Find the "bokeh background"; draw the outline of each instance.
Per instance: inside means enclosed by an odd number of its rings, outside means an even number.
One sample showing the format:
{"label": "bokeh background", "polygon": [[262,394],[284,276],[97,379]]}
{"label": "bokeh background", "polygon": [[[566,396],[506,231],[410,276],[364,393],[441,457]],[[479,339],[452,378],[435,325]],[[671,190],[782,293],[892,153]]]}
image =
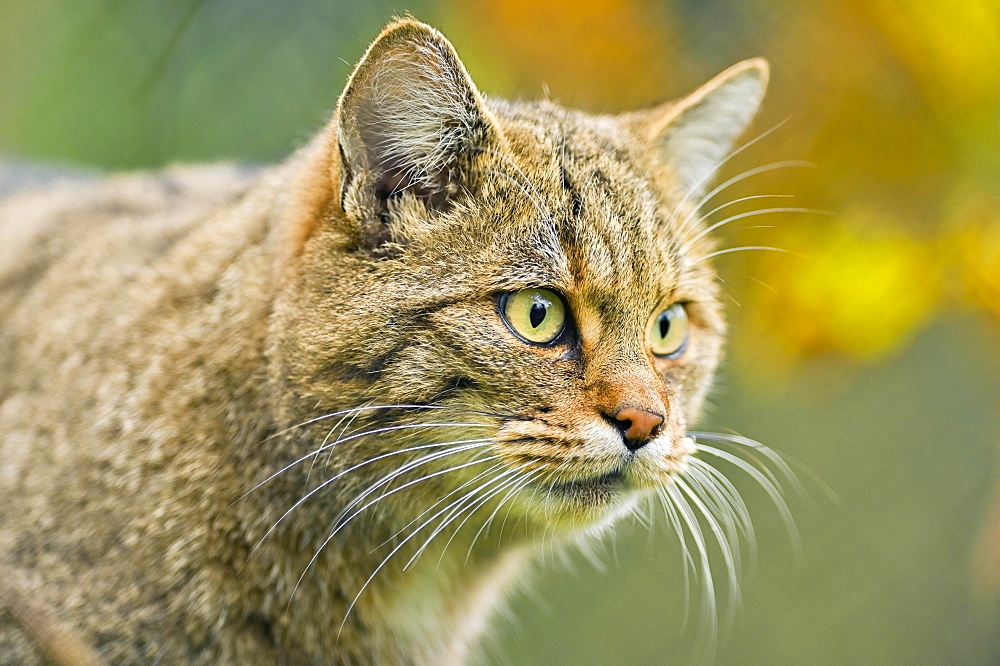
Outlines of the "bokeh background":
{"label": "bokeh background", "polygon": [[[397,2],[192,0],[111,2],[0,0],[0,155],[119,171],[210,160],[275,161],[303,143],[325,122],[353,63],[387,20],[408,12],[439,27],[453,41],[481,88],[490,95],[550,99],[596,112],[622,111],[680,96],[743,57],[764,55],[773,63],[772,87],[750,138],[787,119],[786,123],[725,166],[724,177],[773,161],[806,159],[816,167],[781,169],[745,179],[722,194],[719,202],[760,194],[795,195],[776,203],[833,212],[746,217],[722,230],[725,246],[768,245],[791,252],[733,252],[717,262],[731,300],[731,350],[705,426],[749,435],[795,458],[835,492],[835,501],[804,472],[812,501],[791,499],[805,550],[798,564],[774,508],[744,482],[758,530],[760,563],[743,584],[744,606],[734,629],[718,648],[719,663],[997,663],[1000,659],[1000,513],[994,513],[1000,449],[1000,3],[992,0],[816,0],[796,4],[756,0],[602,0]],[[684,662],[694,650],[696,615],[683,631],[684,601],[679,546],[667,530],[625,526],[602,554],[603,571],[582,559],[538,571],[532,594],[519,596],[484,658],[489,663],[651,664]]]}

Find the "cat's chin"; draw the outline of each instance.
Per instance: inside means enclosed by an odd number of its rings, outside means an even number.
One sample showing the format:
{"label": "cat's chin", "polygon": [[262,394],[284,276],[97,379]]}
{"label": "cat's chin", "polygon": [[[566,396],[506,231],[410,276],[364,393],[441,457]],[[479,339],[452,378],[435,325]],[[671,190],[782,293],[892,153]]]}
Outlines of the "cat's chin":
{"label": "cat's chin", "polygon": [[576,528],[586,525],[596,525],[607,524],[628,513],[634,508],[639,499],[648,489],[637,485],[622,469],[591,477],[586,477],[533,488],[533,503],[548,523]]}
{"label": "cat's chin", "polygon": [[672,483],[674,478],[686,472],[689,456],[695,453],[694,441],[684,436],[676,440],[657,455],[632,457],[623,460],[613,470],[529,486],[532,492],[529,502],[547,523],[577,528],[589,524],[605,524],[631,511],[641,497],[659,487]]}

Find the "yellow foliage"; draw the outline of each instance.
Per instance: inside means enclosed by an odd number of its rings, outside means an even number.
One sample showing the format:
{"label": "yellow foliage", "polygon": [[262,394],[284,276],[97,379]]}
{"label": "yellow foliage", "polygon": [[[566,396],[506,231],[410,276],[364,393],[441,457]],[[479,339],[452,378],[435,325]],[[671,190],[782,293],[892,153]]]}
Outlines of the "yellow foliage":
{"label": "yellow foliage", "polygon": [[931,313],[942,293],[943,273],[940,258],[933,244],[916,239],[891,220],[873,213],[861,213],[808,228],[793,228],[778,235],[777,245],[806,255],[758,261],[754,273],[776,290],[756,292],[751,307],[744,307],[756,327],[765,328],[791,358],[837,351],[859,359],[880,357],[897,349]]}
{"label": "yellow foliage", "polygon": [[949,249],[956,254],[961,268],[963,296],[973,305],[990,309],[1000,317],[1000,200],[976,202],[960,219],[954,234],[943,239]]}
{"label": "yellow foliage", "polygon": [[552,0],[540,3],[527,0],[465,0],[453,3],[450,12],[475,38],[463,45],[463,53],[470,52],[472,63],[491,53],[487,68],[501,84],[497,94],[534,98],[543,92],[569,106],[603,110],[623,110],[665,99],[669,91],[668,84],[677,68],[676,41],[665,18],[665,9],[635,0],[591,0],[583,3],[570,0]]}
{"label": "yellow foliage", "polygon": [[883,0],[872,5],[876,23],[882,26],[885,33],[910,68],[926,96],[942,109],[980,107],[995,103],[1000,79],[1000,5],[994,0],[963,0],[959,2],[943,2],[939,0],[912,0],[905,2]]}

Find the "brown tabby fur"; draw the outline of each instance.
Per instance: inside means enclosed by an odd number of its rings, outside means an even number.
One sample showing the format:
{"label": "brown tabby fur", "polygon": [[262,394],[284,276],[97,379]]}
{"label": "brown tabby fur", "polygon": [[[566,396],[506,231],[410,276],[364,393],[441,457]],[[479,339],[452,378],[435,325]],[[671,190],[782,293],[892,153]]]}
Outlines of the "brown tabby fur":
{"label": "brown tabby fur", "polygon": [[[702,402],[719,357],[724,327],[705,237],[685,246],[704,226],[696,220],[682,225],[708,174],[755,111],[767,76],[761,60],[738,65],[681,103],[620,117],[591,117],[547,102],[509,103],[480,95],[444,37],[417,21],[402,20],[385,29],[354,73],[329,126],[283,165],[254,172],[221,165],[80,181],[65,177],[13,193],[0,203],[0,555],[26,597],[73,629],[109,663],[461,663],[532,551],[544,539],[570,540],[610,524],[648,490],[683,471],[691,442],[683,437]],[[576,331],[573,344],[541,348],[516,339],[497,314],[498,293],[539,285],[565,294]],[[421,512],[498,462],[511,479],[539,475],[513,496],[496,495],[456,532],[445,529],[411,567],[403,569],[437,523],[407,541]],[[350,500],[407,461],[441,450],[432,444],[492,437],[492,443],[426,462],[369,497],[385,496],[335,535],[308,566]],[[653,357],[645,341],[651,318],[674,302],[686,302],[692,324],[690,346],[678,360]],[[660,413],[667,419],[657,438],[631,455],[606,417],[625,404]],[[0,610],[0,663],[35,663],[48,648],[7,610]],[[426,448],[377,460],[330,482],[267,531],[304,494],[353,465],[413,445]],[[457,410],[375,409],[311,421],[339,410],[391,404],[451,406]],[[346,440],[363,430],[442,422],[468,425],[390,430]],[[497,520],[472,539],[503,498],[507,528]],[[347,610],[367,579],[396,545],[397,551]],[[593,480],[624,469],[619,486]],[[498,457],[449,472],[442,470],[489,455]],[[323,451],[257,485],[325,444]]]}

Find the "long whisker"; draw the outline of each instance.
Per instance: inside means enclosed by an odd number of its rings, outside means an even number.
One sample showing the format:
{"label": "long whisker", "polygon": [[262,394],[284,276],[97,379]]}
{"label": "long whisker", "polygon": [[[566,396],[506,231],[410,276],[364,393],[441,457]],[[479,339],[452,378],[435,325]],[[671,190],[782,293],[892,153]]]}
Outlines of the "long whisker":
{"label": "long whisker", "polygon": [[798,160],[785,160],[771,163],[747,170],[727,180],[709,192],[701,198],[682,220],[678,226],[677,231],[678,237],[683,237],[687,232],[688,226],[695,217],[698,211],[704,204],[729,187],[748,178],[758,174],[783,168],[798,167],[815,167],[814,163]]}
{"label": "long whisker", "polygon": [[[495,427],[488,424],[478,423],[456,423],[441,422],[431,423],[406,424],[382,427],[354,434],[317,449],[303,456],[264,479],[238,498],[233,504],[241,500],[262,486],[296,465],[319,454],[326,449],[345,442],[376,434],[413,429],[440,427]],[[405,449],[384,454],[386,456],[405,452],[414,449]],[[367,464],[381,458],[381,456],[369,460],[362,464]],[[426,446],[437,446],[437,444],[431,444]]]}
{"label": "long whisker", "polygon": [[696,567],[688,545],[683,526],[676,509],[667,494],[661,489],[657,489],[656,495],[661,504],[668,522],[678,539],[684,561],[682,568],[684,586],[684,607],[681,625],[681,632],[686,631],[689,620],[690,604],[691,576],[696,574]]}
{"label": "long whisker", "polygon": [[[497,505],[494,510],[473,537],[466,555],[466,562],[468,561],[474,548],[476,541],[481,533],[487,529],[507,501],[512,499],[526,487],[531,483],[543,481],[545,474],[542,470],[536,470],[524,475],[523,482],[510,489]],[[508,506],[498,536],[498,543],[502,538],[503,528],[514,504],[512,501]]]}
{"label": "long whisker", "polygon": [[725,460],[743,471],[756,481],[771,499],[784,523],[797,558],[801,559],[802,547],[797,528],[781,489],[772,479],[774,478],[770,471],[764,466],[759,468],[728,452],[699,443],[697,447],[699,452],[703,452]]}
{"label": "long whisker", "polygon": [[[430,473],[405,483],[391,490],[387,490],[374,499],[366,503],[340,522],[338,522],[334,532],[339,530],[365,510],[392,495],[416,484],[445,474],[477,464],[498,459],[500,455],[491,455],[445,469]],[[445,452],[427,456],[384,477],[355,498],[342,512],[346,514],[351,508],[362,501],[367,496],[376,491],[378,487],[388,484],[403,474],[429,462],[469,449],[463,448],[458,451],[449,450]]]}
{"label": "long whisker", "polygon": [[[287,510],[282,514],[260,539],[251,550],[251,554],[256,551],[261,544],[277,527],[280,523],[298,507],[314,495],[338,479],[362,467],[382,459],[416,450],[454,445],[456,442],[442,444],[436,443],[410,447],[378,455],[356,464],[332,476],[311,490],[298,500]],[[457,450],[486,447],[491,440],[486,440],[467,440],[468,444]]]}
{"label": "long whisker", "polygon": [[476,542],[485,529],[486,530],[503,506],[506,501],[511,498],[519,492],[531,481],[537,478],[538,474],[527,475],[524,484],[512,488],[498,504],[494,510],[476,533],[471,542],[467,551],[465,560],[467,563],[471,556]]}
{"label": "long whisker", "polygon": [[740,518],[734,511],[732,507],[713,479],[691,465],[684,477],[690,487],[704,504],[719,523],[732,552],[735,573],[738,578],[742,575],[742,552],[740,536],[745,534],[744,527]]}
{"label": "long whisker", "polygon": [[694,542],[696,547],[700,564],[700,572],[704,587],[702,597],[701,616],[703,623],[699,625],[699,643],[707,648],[710,652],[714,650],[715,641],[718,634],[718,623],[716,611],[716,595],[712,570],[711,569],[704,535],[696,516],[682,493],[675,485],[671,484],[662,488],[671,499]]}
{"label": "long whisker", "polygon": [[[342,416],[338,421],[327,433],[319,445],[318,450],[323,450],[335,430],[343,424],[344,424],[337,438],[338,441],[343,438],[346,431],[357,417],[363,412],[357,411],[352,414]],[[306,475],[306,482],[308,483],[319,457],[315,455],[310,463],[310,467]],[[333,453],[333,447],[331,447],[328,456],[328,462]],[[344,423],[345,419],[348,422]]]}
{"label": "long whisker", "polygon": [[708,212],[701,215],[702,220],[706,220],[719,211],[745,201],[766,198],[795,198],[795,195],[787,194],[765,194],[761,195],[754,195],[741,197],[720,205]]}
{"label": "long whisker", "polygon": [[[680,202],[667,222],[668,228],[679,214],[692,195],[696,192],[713,177],[719,168],[735,157],[772,133],[789,121],[790,115],[755,138],[749,141],[732,151],[720,161],[701,178],[690,187]],[[697,211],[705,201],[705,198],[695,206],[693,210]]]}
{"label": "long whisker", "polygon": [[440,498],[415,517],[378,546],[380,548],[401,535],[405,530],[418,521],[425,515],[450,498],[496,470],[505,467],[507,463],[501,462],[490,467]]}
{"label": "long whisker", "polygon": [[701,263],[713,257],[736,252],[755,250],[770,251],[793,254],[799,256],[803,256],[783,248],[778,248],[770,246],[740,246],[742,247],[730,248],[713,252],[698,258],[692,265],[693,266]]}
{"label": "long whisker", "polygon": [[285,428],[268,436],[261,443],[280,436],[299,428],[321,421],[358,412],[381,410],[448,410],[475,414],[497,418],[523,421],[531,419],[521,416],[447,405],[407,404],[386,404],[382,405],[369,405],[336,411],[318,416]]}
{"label": "long whisker", "polygon": [[689,460],[691,468],[688,473],[701,477],[706,483],[710,484],[718,499],[726,505],[736,520],[736,524],[746,539],[753,541],[753,527],[748,508],[732,482],[722,473],[704,460],[692,456]]}
{"label": "long whisker", "polygon": [[730,480],[706,461],[693,457],[689,460],[690,468],[688,473],[696,477],[701,477],[704,483],[713,487],[717,495],[724,504],[728,506],[727,512],[735,518],[736,526],[743,535],[748,545],[751,561],[751,567],[755,566],[757,557],[756,536],[747,506]]}
{"label": "long whisker", "polygon": [[765,467],[756,467],[733,454],[698,442],[697,447],[698,451],[712,455],[727,461],[742,470],[750,476],[771,496],[773,501],[780,506],[786,506],[783,497],[783,492],[772,472]]}
{"label": "long whisker", "polygon": [[725,561],[728,577],[729,602],[727,606],[726,618],[724,626],[728,630],[732,627],[737,609],[741,604],[738,564],[731,545],[717,519],[692,488],[683,478],[679,477],[674,480],[676,485],[686,495],[705,518],[714,536]]}
{"label": "long whisker", "polygon": [[[300,584],[326,547],[339,531],[352,519],[361,511],[359,511],[347,520],[339,524],[335,525],[334,529],[330,532],[322,544],[318,547],[296,582],[289,597],[288,603],[290,604]],[[449,495],[456,493],[462,488],[472,483],[477,479],[504,464],[499,462],[498,464],[483,472],[453,491]],[[478,460],[471,463],[462,464],[441,472],[441,474],[466,467],[477,462],[483,462]]]}
{"label": "long whisker", "polygon": [[[806,492],[794,472],[781,454],[755,440],[740,435],[697,431],[687,433],[693,437],[733,445],[739,448],[742,452],[746,452],[748,449],[765,457],[767,461],[776,466],[786,481],[792,485],[798,495],[805,497]],[[776,485],[780,485],[779,481],[772,475],[772,479]],[[757,462],[766,471],[767,467],[763,462]]]}
{"label": "long whisker", "polygon": [[[505,489],[518,482],[523,477],[516,473],[531,463],[525,463],[517,467],[512,468],[498,475],[472,492],[459,502],[448,516],[434,529],[432,533],[404,566],[404,570],[408,568],[427,547],[433,539],[451,523],[464,513],[470,511],[469,516],[494,497]],[[508,476],[513,476],[498,486],[491,488],[481,497],[477,499],[474,496],[497,481]],[[462,506],[467,501],[469,502],[467,506]]]}
{"label": "long whisker", "polygon": [[365,582],[350,604],[346,611],[338,632],[338,636],[342,631],[346,621],[361,595],[367,587],[394,554],[400,550],[403,546],[418,534],[427,525],[438,517],[451,509],[451,505],[443,508],[422,523],[399,543],[392,550],[375,569]]}
{"label": "long whisker", "polygon": [[[484,505],[495,497],[506,488],[509,488],[507,494],[502,498],[491,516],[496,514],[507,500],[514,496],[536,477],[540,473],[536,471],[523,475],[519,475],[512,484],[506,484],[501,488],[478,501],[476,506],[470,510],[466,517],[456,526],[451,536],[445,544],[441,551],[438,561],[438,567],[443,560],[448,548],[461,529],[476,512]],[[471,545],[466,557],[466,562],[471,552]]]}
{"label": "long whisker", "polygon": [[737,220],[766,214],[777,213],[812,213],[822,215],[832,215],[833,212],[807,208],[779,207],[773,208],[761,209],[742,213],[728,217],[704,229],[687,242],[678,250],[678,254],[685,254],[692,248],[697,241],[713,231],[725,225]]}

